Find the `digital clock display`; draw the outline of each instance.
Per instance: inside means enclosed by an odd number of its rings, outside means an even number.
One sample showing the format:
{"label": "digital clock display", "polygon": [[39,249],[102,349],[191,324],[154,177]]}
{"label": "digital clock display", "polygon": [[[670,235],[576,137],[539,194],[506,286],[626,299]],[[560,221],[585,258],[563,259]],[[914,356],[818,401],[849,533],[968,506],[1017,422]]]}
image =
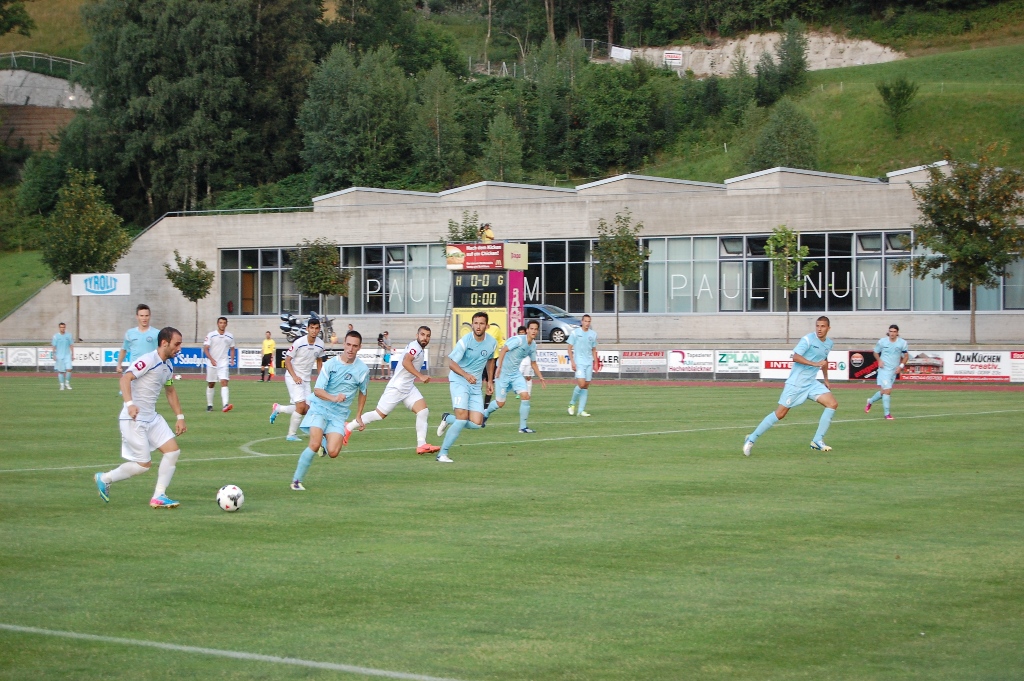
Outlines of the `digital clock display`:
{"label": "digital clock display", "polygon": [[461,273],[454,275],[453,298],[453,308],[505,308],[507,303],[507,278],[504,272],[497,273]]}

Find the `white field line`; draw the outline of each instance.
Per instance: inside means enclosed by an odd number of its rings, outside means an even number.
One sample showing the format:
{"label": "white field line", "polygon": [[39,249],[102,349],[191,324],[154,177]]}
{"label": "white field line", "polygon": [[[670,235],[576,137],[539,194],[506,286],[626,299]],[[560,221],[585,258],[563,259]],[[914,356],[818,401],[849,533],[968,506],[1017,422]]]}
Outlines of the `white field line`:
{"label": "white field line", "polygon": [[[751,424],[713,427],[594,435],[577,435],[541,438],[529,438],[512,441],[473,441],[460,446],[520,445],[538,442],[552,442],[578,440],[624,438],[697,433],[730,430],[751,430]],[[218,461],[227,461],[262,458],[295,457],[297,453],[271,454],[261,453],[253,450],[252,446],[262,442],[283,439],[284,435],[253,440],[238,447],[247,455],[218,457],[180,459],[178,464]],[[900,420],[939,418],[1014,413],[1023,413],[1024,409],[1000,410],[901,416]],[[0,474],[9,473],[38,472],[86,469],[108,468],[113,464],[109,461],[104,463],[59,467],[8,469],[0,469]],[[413,450],[411,446],[356,450],[350,449],[344,451],[351,454],[376,453]],[[816,425],[818,421],[779,422],[775,427],[784,427]],[[872,423],[876,421],[863,418],[835,419],[831,423]]]}
{"label": "white field line", "polygon": [[14,632],[89,641],[94,642],[147,647],[180,652],[230,658],[234,659],[287,665],[328,670],[356,674],[414,681],[456,681],[455,679],[392,671],[342,664],[322,662],[233,651],[181,645],[151,641],[94,635],[29,627],[0,623],[0,629]]}

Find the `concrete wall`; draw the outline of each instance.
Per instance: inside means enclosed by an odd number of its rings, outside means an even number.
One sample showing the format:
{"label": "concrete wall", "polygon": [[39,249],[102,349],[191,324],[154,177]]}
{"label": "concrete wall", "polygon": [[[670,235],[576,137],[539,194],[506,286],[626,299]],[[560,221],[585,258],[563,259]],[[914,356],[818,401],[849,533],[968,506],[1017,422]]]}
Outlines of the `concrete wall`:
{"label": "concrete wall", "polygon": [[[688,187],[677,182],[631,176],[600,184],[595,191],[555,191],[518,185],[476,186],[467,191],[421,196],[380,190],[337,193],[318,201],[313,212],[167,217],[138,238],[116,271],[132,273],[132,297],[81,299],[81,337],[91,341],[116,341],[132,323],[135,304],[146,301],[153,309],[154,326],[174,325],[192,337],[195,309],[166,281],[163,264],[173,262],[173,250],[218,266],[218,248],[284,247],[324,236],[341,244],[436,243],[445,232],[448,219],[460,219],[463,210],[478,211],[481,219],[491,223],[498,239],[515,240],[595,238],[597,222],[628,208],[644,226],[644,236],[768,233],[780,223],[798,231],[907,230],[919,217],[907,182],[888,184],[862,177],[839,182],[836,176],[779,169],[759,176],[755,189],[744,190],[741,183]],[[720,313],[708,315],[620,315],[621,335],[624,341],[696,341],[775,342],[785,337],[785,313]],[[890,323],[899,323],[904,335],[913,341],[962,342],[969,338],[967,313],[831,313],[836,339],[878,339]],[[0,323],[0,340],[33,340],[49,338],[59,321],[74,322],[74,308],[67,286],[53,283]],[[439,328],[441,319],[406,315],[366,316],[340,320],[339,330],[350,321],[366,336],[388,329],[395,339],[411,337],[419,323]],[[978,314],[978,338],[987,343],[1020,343],[1024,338],[1024,311]],[[278,336],[276,317],[230,317],[229,328],[239,340],[258,340],[268,328]],[[219,281],[210,296],[199,304],[199,337],[213,328],[220,311]],[[614,340],[614,315],[595,315],[595,325],[604,340]],[[811,330],[816,314],[791,315],[793,337]],[[799,178],[788,184],[786,174]],[[765,183],[776,185],[765,193]]]}

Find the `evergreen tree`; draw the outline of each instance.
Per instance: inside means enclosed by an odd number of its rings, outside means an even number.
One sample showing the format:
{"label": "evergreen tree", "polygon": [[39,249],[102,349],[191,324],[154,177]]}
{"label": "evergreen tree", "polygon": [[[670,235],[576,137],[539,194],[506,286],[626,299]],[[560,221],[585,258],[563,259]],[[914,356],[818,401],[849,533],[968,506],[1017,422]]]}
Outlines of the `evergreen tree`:
{"label": "evergreen tree", "polygon": [[456,80],[438,63],[420,79],[418,90],[418,102],[414,108],[414,116],[411,129],[412,147],[420,176],[427,181],[441,183],[447,187],[452,186],[465,164],[462,127],[456,119],[456,112],[459,107]]}
{"label": "evergreen tree", "polygon": [[786,21],[784,25],[784,35],[776,50],[778,62],[781,91],[785,94],[805,85],[808,64],[807,59],[808,42],[803,24],[795,17]]}
{"label": "evergreen tree", "polygon": [[487,142],[479,163],[479,171],[485,180],[491,180],[507,182],[519,182],[522,178],[522,145],[519,134],[515,127],[511,117],[503,111],[499,111],[488,127]]}
{"label": "evergreen tree", "polygon": [[755,78],[754,95],[758,105],[764,107],[771,106],[782,96],[782,78],[778,65],[770,52],[763,52],[755,68]]}
{"label": "evergreen tree", "polygon": [[917,84],[902,76],[890,80],[878,82],[876,88],[882,100],[883,107],[893,124],[895,137],[900,138],[906,126],[906,121],[919,88]]}
{"label": "evergreen tree", "polygon": [[818,132],[812,121],[790,99],[785,98],[775,106],[765,125],[758,136],[748,162],[748,169],[752,172],[779,166],[806,169],[815,169],[817,162]]}

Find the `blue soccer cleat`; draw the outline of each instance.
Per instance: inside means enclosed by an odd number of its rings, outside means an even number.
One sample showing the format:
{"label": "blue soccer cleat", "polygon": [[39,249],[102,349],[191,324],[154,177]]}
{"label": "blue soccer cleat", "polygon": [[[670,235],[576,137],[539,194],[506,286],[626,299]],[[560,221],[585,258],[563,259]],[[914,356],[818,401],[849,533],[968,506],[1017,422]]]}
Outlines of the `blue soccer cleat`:
{"label": "blue soccer cleat", "polygon": [[152,498],[149,505],[153,508],[174,508],[179,506],[179,502],[168,498],[165,494]]}
{"label": "blue soccer cleat", "polygon": [[285,437],[286,441],[290,441],[294,442],[295,441],[300,441],[300,438],[296,435],[289,435]]}
{"label": "blue soccer cleat", "polygon": [[102,481],[102,473],[96,473],[94,476],[94,480],[99,493],[100,498],[105,502],[109,502],[109,484]]}
{"label": "blue soccer cleat", "polygon": [[278,403],[274,403],[272,407],[272,411],[269,418],[269,422],[271,425],[274,424],[279,413],[279,409],[280,405]]}

